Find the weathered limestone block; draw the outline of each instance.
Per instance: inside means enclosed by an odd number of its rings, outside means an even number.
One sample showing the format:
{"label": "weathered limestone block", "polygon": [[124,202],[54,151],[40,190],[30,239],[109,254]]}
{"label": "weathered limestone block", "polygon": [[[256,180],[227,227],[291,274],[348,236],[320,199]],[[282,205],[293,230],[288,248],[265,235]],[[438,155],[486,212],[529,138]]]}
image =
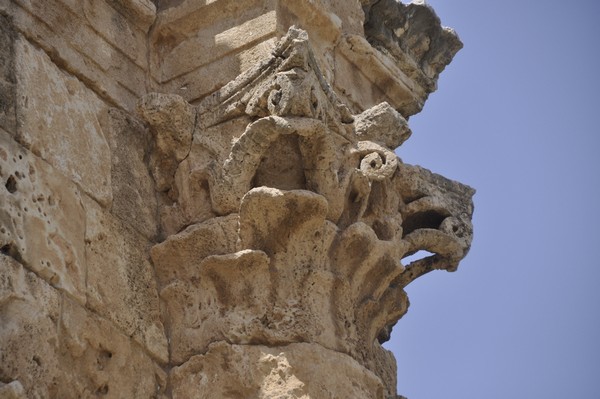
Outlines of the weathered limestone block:
{"label": "weathered limestone block", "polygon": [[146,92],[146,79],[148,51],[146,35],[155,17],[155,8],[150,0],[128,0],[124,1],[110,0],[85,1],[59,0],[33,1],[29,0],[15,0],[0,2],[0,11],[6,12],[13,17],[17,30],[47,53],[55,63],[60,65],[83,81],[102,98],[124,108],[130,108],[135,104],[135,100]]}
{"label": "weathered limestone block", "polygon": [[148,32],[148,31],[155,20],[157,9],[154,1],[150,0],[107,0],[108,3],[144,32]]}
{"label": "weathered limestone block", "polygon": [[187,363],[173,369],[170,382],[174,399],[187,398],[293,398],[302,399],[317,398],[321,399],[350,398],[381,399],[385,398],[383,385],[380,379],[349,356],[328,350],[315,344],[295,344],[279,347],[232,345],[223,342],[211,345],[210,350],[204,355],[193,356]]}
{"label": "weathered limestone block", "polygon": [[368,140],[378,142],[388,148],[393,149],[398,147],[410,137],[411,132],[406,120],[392,107],[386,103],[381,103],[355,116],[354,122],[357,136],[362,140]]}
{"label": "weathered limestone block", "polygon": [[14,59],[15,55],[14,42],[16,35],[13,29],[10,17],[0,13],[0,127],[12,133],[16,131],[16,84]]}
{"label": "weathered limestone block", "polygon": [[83,190],[104,205],[109,205],[112,199],[111,182],[111,165],[110,150],[99,122],[99,117],[106,109],[106,105],[79,81],[59,69],[44,52],[36,48],[23,38],[19,38],[15,43],[16,58],[15,62],[17,86],[17,110],[18,128],[16,138],[20,143],[45,160],[81,186]]}
{"label": "weathered limestone block", "polygon": [[[120,7],[115,7],[116,3],[110,4],[104,0],[86,0],[82,1],[65,1],[71,5],[71,9],[84,18],[88,25],[95,30],[110,44],[119,50],[139,67],[145,69],[147,68],[147,60],[146,31],[138,28],[127,16],[120,12]],[[144,3],[151,6],[153,3],[137,1],[137,3]]]}
{"label": "weathered limestone block", "polygon": [[0,254],[0,380],[9,384],[0,387],[0,397],[31,398],[78,398],[105,395],[109,397],[136,398],[155,397],[166,389],[166,375],[132,339],[118,331],[112,323],[93,315],[83,307],[51,287],[10,257]]}
{"label": "weathered limestone block", "polygon": [[0,130],[0,180],[3,184],[0,188],[0,249],[2,253],[11,256],[54,286],[67,292],[81,303],[85,303],[85,287],[86,269],[84,244],[85,218],[79,191],[75,184],[61,175],[50,165],[23,148],[11,139],[8,134]]}
{"label": "weathered limestone block", "polygon": [[[222,58],[233,50],[246,47],[250,44],[272,35],[275,31],[277,22],[275,10],[260,14],[257,6],[255,10],[248,10],[250,4],[238,5],[240,14],[244,15],[248,20],[242,23],[237,23],[243,18],[237,18],[229,22],[229,30],[219,31],[221,27],[213,18],[205,29],[201,26],[195,25],[195,34],[173,48],[160,66],[161,76],[161,82],[171,78],[180,76],[202,66]],[[220,11],[224,17],[230,17],[221,7]],[[213,5],[213,9],[219,9]]]}
{"label": "weathered limestone block", "polygon": [[166,362],[168,358],[167,345],[163,325],[161,321],[157,288],[153,269],[148,258],[148,251],[150,244],[144,237],[101,208],[97,203],[88,197],[84,197],[85,219],[86,226],[85,237],[85,246],[88,269],[87,278],[87,306],[102,316],[112,321],[126,334],[132,337],[160,362]]}
{"label": "weathered limestone block", "polygon": [[157,205],[154,181],[150,173],[147,163],[152,143],[150,134],[141,122],[127,113],[115,108],[110,108],[107,114],[107,119],[103,125],[110,148],[112,161],[111,174],[111,180],[113,197],[111,213],[133,227],[151,241],[157,236],[159,224],[157,216]]}
{"label": "weathered limestone block", "polygon": [[280,7],[292,15],[283,15],[284,23],[281,25],[286,29],[295,24],[295,21],[301,21],[299,27],[311,32],[311,36],[315,35],[319,37],[315,40],[311,39],[315,42],[322,40],[334,44],[341,34],[362,34],[363,30],[364,14],[359,0],[319,0],[307,2],[303,2],[288,0],[280,0]]}
{"label": "weathered limestone block", "polygon": [[231,0],[218,0],[208,2],[199,2],[189,1],[176,3],[160,2],[157,19],[150,36],[153,49],[151,53],[151,72],[154,79],[166,88],[169,92],[179,94],[189,101],[194,101],[211,93],[233,79],[250,65],[246,59],[261,59],[271,50],[272,46],[264,46],[265,41],[271,44],[277,30],[277,18],[274,11],[275,0],[247,0],[243,2]]}
{"label": "weathered limestone block", "polygon": [[0,388],[0,392],[18,392],[17,383],[24,387],[25,395],[20,397],[39,398],[55,397],[58,381],[59,360],[57,356],[59,345],[57,327],[59,322],[61,301],[60,294],[12,258],[0,254],[0,379],[14,388]]}
{"label": "weathered limestone block", "polygon": [[356,114],[383,102],[387,102],[406,117],[417,113],[422,109],[428,94],[424,89],[409,77],[403,71],[397,61],[376,49],[361,35],[347,35],[341,40],[336,48],[335,65],[336,74],[334,84],[335,89]]}
{"label": "weathered limestone block", "polygon": [[[174,152],[162,154],[178,169],[166,192],[179,209],[186,209],[192,199],[209,200],[211,210],[203,213],[206,220],[189,226],[150,250],[160,284],[170,342],[171,364],[183,366],[173,371],[172,378],[198,355],[208,353],[217,341],[234,344],[276,346],[307,342],[348,355],[383,381],[383,396],[395,396],[395,359],[379,345],[388,339],[392,327],[409,308],[404,286],[423,273],[435,269],[454,270],[471,245],[472,189],[417,167],[403,164],[392,151],[412,134],[404,117],[385,102],[354,116],[338,98],[321,73],[305,32],[292,28],[274,49],[272,56],[198,104],[192,142],[187,159],[179,162]],[[400,260],[421,249],[433,252],[432,257],[404,266]],[[310,395],[295,380],[283,381],[288,396]],[[177,117],[168,100],[155,103],[156,108]],[[185,184],[201,188],[202,195],[181,195]],[[241,388],[242,395],[261,395]]]}
{"label": "weathered limestone block", "polygon": [[74,398],[98,396],[125,398],[155,398],[166,389],[166,377],[164,371],[154,363],[150,357],[131,339],[117,330],[111,322],[92,315],[83,308],[65,299],[59,329],[61,338],[60,359],[63,372],[56,388],[56,398]]}

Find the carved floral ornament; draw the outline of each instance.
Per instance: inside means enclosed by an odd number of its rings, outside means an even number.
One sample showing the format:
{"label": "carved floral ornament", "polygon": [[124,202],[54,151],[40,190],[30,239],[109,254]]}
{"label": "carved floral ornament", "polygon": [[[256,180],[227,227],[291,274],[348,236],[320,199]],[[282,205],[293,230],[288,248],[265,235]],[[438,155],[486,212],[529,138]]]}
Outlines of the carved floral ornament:
{"label": "carved floral ornament", "polygon": [[[312,342],[350,355],[376,373],[382,353],[378,342],[386,340],[392,327],[406,311],[409,303],[403,288],[416,278],[434,269],[454,270],[471,245],[472,189],[418,167],[405,164],[392,152],[411,135],[405,118],[385,102],[353,116],[324,80],[312,54],[306,33],[292,27],[266,60],[193,107],[177,95],[151,94],[140,100],[138,111],[151,127],[156,143],[150,162],[162,203],[161,218],[167,239],[150,250],[160,284],[170,338],[172,364],[181,364],[194,354],[204,353],[212,342],[279,345],[296,342]],[[402,259],[422,249],[434,255],[403,266]]]}

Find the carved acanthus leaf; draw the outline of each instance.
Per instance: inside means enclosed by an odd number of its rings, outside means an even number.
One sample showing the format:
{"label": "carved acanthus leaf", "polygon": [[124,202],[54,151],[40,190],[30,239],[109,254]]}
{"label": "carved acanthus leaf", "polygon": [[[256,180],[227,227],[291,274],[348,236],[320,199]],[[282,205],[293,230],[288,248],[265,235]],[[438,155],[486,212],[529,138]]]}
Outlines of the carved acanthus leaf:
{"label": "carved acanthus leaf", "polygon": [[[172,362],[181,363],[196,353],[204,353],[210,344],[222,340],[234,343],[277,344],[312,342],[350,355],[375,372],[385,357],[377,341],[386,340],[392,327],[409,307],[403,287],[420,275],[434,269],[454,270],[471,245],[472,189],[417,167],[404,164],[392,151],[411,135],[406,120],[385,102],[353,117],[324,80],[314,59],[305,32],[292,28],[276,47],[271,57],[201,102],[190,113],[173,98],[149,97],[140,110],[156,131],[157,147],[168,160],[156,164],[176,168],[164,207],[172,213],[179,209],[193,209],[192,203],[204,203],[210,210],[196,216],[180,214],[179,225],[165,218],[165,231],[179,231],[151,250],[171,328]],[[189,145],[167,126],[189,129],[189,118],[181,115],[198,115],[185,160],[175,148]],[[422,249],[435,255],[404,267],[400,260]],[[160,138],[167,137],[175,147],[165,151]],[[160,121],[187,121],[178,125]],[[164,109],[153,101],[165,101]]]}

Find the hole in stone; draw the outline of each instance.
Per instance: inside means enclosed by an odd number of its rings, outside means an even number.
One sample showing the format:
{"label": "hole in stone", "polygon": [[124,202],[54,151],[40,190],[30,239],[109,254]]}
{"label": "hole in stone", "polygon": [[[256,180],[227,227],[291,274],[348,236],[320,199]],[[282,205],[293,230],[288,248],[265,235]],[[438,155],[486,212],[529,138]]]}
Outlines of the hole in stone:
{"label": "hole in stone", "polygon": [[274,141],[266,152],[255,172],[255,174],[251,182],[252,187],[258,187],[265,186],[284,190],[305,189],[307,184],[304,169],[303,160],[298,137],[291,135],[286,135],[280,137]]}
{"label": "hole in stone", "polygon": [[97,360],[98,368],[100,370],[104,369],[106,365],[110,360],[112,358],[113,354],[112,352],[104,349],[102,349],[98,354]]}
{"label": "hole in stone", "polygon": [[108,393],[109,389],[108,384],[105,384],[97,388],[96,392],[95,392],[96,394],[105,395]]}
{"label": "hole in stone", "polygon": [[279,87],[278,87],[273,90],[270,93],[268,97],[268,101],[270,101],[271,105],[276,106],[281,102],[282,96],[282,92]]}
{"label": "hole in stone", "polygon": [[405,218],[405,219],[402,225],[403,229],[403,235],[405,236],[418,229],[427,228],[438,229],[444,219],[449,215],[440,213],[440,212],[433,210],[429,210],[431,211],[418,212]]}
{"label": "hole in stone", "polygon": [[313,112],[316,111],[318,105],[318,101],[317,97],[315,93],[315,89],[313,86],[311,89],[311,95],[310,97],[311,105]]}
{"label": "hole in stone", "polygon": [[22,155],[18,155],[19,160],[22,160],[23,158],[23,156]]}
{"label": "hole in stone", "polygon": [[380,344],[384,344],[386,342],[390,340],[391,336],[392,330],[396,323],[387,326],[380,330],[377,336],[377,340]]}
{"label": "hole in stone", "polygon": [[12,174],[7,180],[5,187],[9,192],[10,193],[15,193],[17,189],[17,183],[15,178]]}
{"label": "hole in stone", "polygon": [[434,255],[434,254],[428,251],[424,250],[420,250],[402,258],[402,261],[403,265],[407,266],[411,263],[428,257]]}
{"label": "hole in stone", "polygon": [[98,355],[98,361],[103,362],[105,362],[111,359],[112,359],[112,352],[108,350],[104,349],[100,351],[100,352]]}
{"label": "hole in stone", "polygon": [[60,276],[58,274],[54,274],[50,277],[49,282],[53,285],[58,285],[58,284],[60,281]]}
{"label": "hole in stone", "polygon": [[22,263],[22,258],[17,247],[12,243],[8,243],[0,247],[0,253],[4,255],[9,256],[17,261],[17,262]]}
{"label": "hole in stone", "polygon": [[42,365],[41,360],[37,355],[34,355],[32,359],[38,366],[41,366]]}

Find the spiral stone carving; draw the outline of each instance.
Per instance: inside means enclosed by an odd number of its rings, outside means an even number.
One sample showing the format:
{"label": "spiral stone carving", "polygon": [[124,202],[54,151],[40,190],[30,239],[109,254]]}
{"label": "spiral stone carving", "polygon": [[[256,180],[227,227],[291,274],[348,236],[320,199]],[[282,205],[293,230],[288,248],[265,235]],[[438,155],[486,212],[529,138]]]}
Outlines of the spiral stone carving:
{"label": "spiral stone carving", "polygon": [[363,154],[367,152],[360,161],[360,171],[371,180],[376,181],[381,181],[385,179],[391,178],[396,170],[398,162],[398,158],[392,151],[372,142],[360,141],[357,146],[360,153]]}
{"label": "spiral stone carving", "polygon": [[[380,380],[393,382],[381,388],[389,395],[395,394],[395,362],[379,344],[388,338],[392,327],[407,310],[408,300],[403,288],[415,278],[433,269],[454,270],[469,248],[471,240],[472,189],[418,167],[403,164],[390,147],[401,143],[411,135],[404,117],[385,103],[352,117],[321,77],[304,31],[291,29],[275,49],[272,58],[247,72],[192,109],[195,117],[191,144],[175,140],[156,141],[160,154],[188,154],[186,158],[172,158],[178,165],[169,185],[163,206],[163,230],[172,234],[150,251],[161,288],[161,296],[170,330],[171,362],[184,368],[222,342],[239,345],[294,345],[308,342],[351,357]],[[149,112],[148,105],[161,109],[155,99],[140,101],[140,112],[154,129],[159,130],[166,125],[156,118],[161,112]],[[433,253],[433,258],[402,265],[402,259],[422,248]],[[206,204],[202,214],[173,216],[176,209],[189,209],[197,203]],[[164,112],[166,120],[181,120],[171,113],[184,112],[189,108],[169,106]],[[168,98],[165,105],[178,102]],[[164,148],[160,146],[180,146],[185,148]]]}

